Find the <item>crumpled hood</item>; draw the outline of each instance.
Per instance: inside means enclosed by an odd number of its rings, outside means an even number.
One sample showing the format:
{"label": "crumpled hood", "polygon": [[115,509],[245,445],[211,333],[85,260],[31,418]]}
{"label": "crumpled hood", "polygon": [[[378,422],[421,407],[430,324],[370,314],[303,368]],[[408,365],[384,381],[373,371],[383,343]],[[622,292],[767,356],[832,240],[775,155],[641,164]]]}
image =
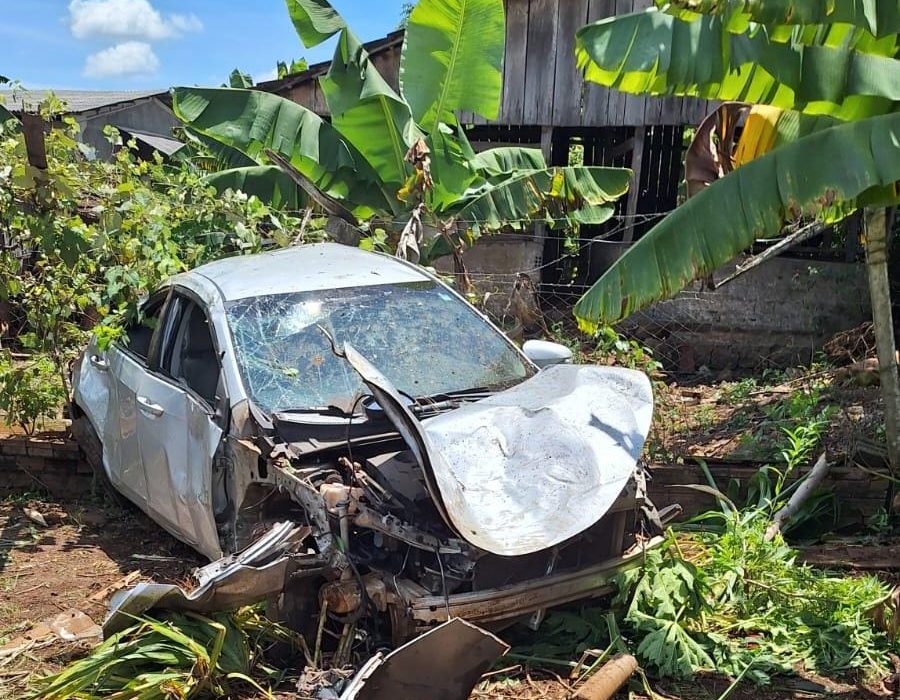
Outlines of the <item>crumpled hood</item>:
{"label": "crumpled hood", "polygon": [[445,521],[467,542],[491,553],[507,556],[522,555],[552,547],[588,529],[609,510],[633,473],[651,424],[653,401],[649,378],[641,372],[611,367],[555,365],[509,390],[419,423],[389,381],[350,345],[344,345],[345,356],[366,382],[421,464],[431,496]]}
{"label": "crumpled hood", "polygon": [[432,450],[440,454],[440,468],[435,464],[434,475],[446,512],[456,530],[467,542],[497,555],[521,555],[549,548],[589,528],[609,510],[632,475],[651,424],[653,398],[648,376],[636,371],[608,367],[557,365],[506,391],[425,421],[425,428]]}

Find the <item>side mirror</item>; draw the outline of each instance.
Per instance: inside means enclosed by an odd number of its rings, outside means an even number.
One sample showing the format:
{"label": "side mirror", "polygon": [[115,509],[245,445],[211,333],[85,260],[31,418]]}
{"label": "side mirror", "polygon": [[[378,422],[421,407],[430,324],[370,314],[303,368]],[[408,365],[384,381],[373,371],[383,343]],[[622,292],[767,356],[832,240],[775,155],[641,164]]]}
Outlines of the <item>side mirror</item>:
{"label": "side mirror", "polygon": [[541,369],[553,365],[571,362],[573,355],[572,351],[564,345],[552,342],[539,340],[529,340],[524,343],[522,349],[524,354]]}

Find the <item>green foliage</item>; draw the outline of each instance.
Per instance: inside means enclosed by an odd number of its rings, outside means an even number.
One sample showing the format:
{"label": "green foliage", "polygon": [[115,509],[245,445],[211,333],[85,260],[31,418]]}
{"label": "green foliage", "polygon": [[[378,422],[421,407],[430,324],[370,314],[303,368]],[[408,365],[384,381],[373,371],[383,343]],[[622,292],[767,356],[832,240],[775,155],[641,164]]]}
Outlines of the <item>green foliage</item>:
{"label": "green foliage", "polygon": [[[613,323],[657,300],[672,297],[694,279],[709,275],[758,239],[779,231],[786,218],[799,216],[803,208],[831,206],[835,201],[851,202],[867,191],[891,185],[900,178],[900,113],[845,124],[814,133],[764,155],[714,183],[682,205],[633,245],[578,302],[574,310],[580,325],[590,332],[600,323]],[[722,206],[722,202],[741,202],[739,208]],[[843,164],[837,169],[831,166],[836,162]]]}
{"label": "green foliage", "polygon": [[19,362],[14,361],[10,353],[7,351],[0,354],[0,411],[8,423],[18,425],[28,434],[34,433],[40,418],[54,418],[66,398],[63,387],[59,380],[58,368],[50,357],[43,355],[34,356]]}
{"label": "green foliage", "polygon": [[[897,643],[876,627],[869,613],[885,603],[889,589],[875,577],[840,577],[797,563],[796,554],[779,536],[768,542],[763,538],[768,524],[768,510],[750,509],[715,515],[724,524],[721,532],[669,539],[663,547],[648,554],[643,568],[622,578],[620,591],[629,603],[624,618],[624,632],[638,642],[637,653],[645,665],[660,676],[687,677],[700,670],[711,670],[734,677],[742,673],[757,683],[767,683],[773,673],[790,673],[799,665],[808,671],[840,676],[858,670],[873,677],[885,671],[889,652],[897,650]],[[691,551],[687,558],[681,549]]]}
{"label": "green foliage", "polygon": [[727,173],[683,204],[631,247],[580,300],[574,313],[584,329],[612,323],[660,299],[671,298],[693,280],[706,277],[761,238],[775,237],[787,224],[808,216],[833,223],[860,206],[885,206],[897,202],[900,155],[897,106],[900,95],[900,13],[896,2],[809,0],[657,0],[658,10],[612,17],[583,27],[576,36],[578,63],[588,79],[622,91],[641,94],[699,96],[798,111],[777,116],[775,142],[755,154],[759,157]]}
{"label": "green foliage", "polygon": [[[111,163],[84,159],[76,139],[78,125],[66,116],[46,136],[48,168],[45,174],[35,172],[27,162],[24,140],[18,132],[0,129],[0,233],[10,244],[0,248],[0,301],[6,301],[24,317],[17,331],[20,345],[42,357],[52,357],[60,380],[67,372],[67,365],[85,343],[88,330],[96,327],[105,343],[115,340],[123,323],[135,317],[139,300],[167,277],[222,256],[260,251],[265,244],[289,245],[296,236],[301,222],[295,215],[273,209],[255,197],[231,189],[219,192],[204,181],[204,173],[188,165],[137,160],[133,144],[123,143],[116,130],[109,127],[108,136],[119,149]],[[58,118],[62,106],[51,97],[43,109],[47,120]],[[22,385],[19,405],[30,402],[29,390]],[[309,227],[311,237],[320,236]]]}
{"label": "green foliage", "polygon": [[[620,168],[548,167],[537,149],[503,148],[476,155],[455,115],[462,109],[493,117],[499,108],[505,38],[504,9],[502,0],[456,0],[452,2],[421,1],[410,14],[403,50],[400,95],[380,74],[364,46],[327,0],[287,0],[289,15],[300,38],[308,48],[339,34],[330,70],[319,82],[332,119],[328,123],[306,108],[278,96],[246,90],[175,89],[173,109],[188,129],[241,153],[257,166],[272,166],[270,149],[287,159],[313,185],[353,213],[367,232],[384,231],[384,239],[364,245],[418,255],[418,263],[465,249],[483,234],[525,227],[536,221],[576,228],[584,224],[600,224],[613,215],[613,201],[625,193],[632,174]],[[270,183],[257,180],[260,198]],[[284,197],[273,189],[269,203]]]}
{"label": "green foliage", "polygon": [[298,642],[299,638],[284,628],[267,621],[249,607],[232,614],[217,614],[207,617],[192,613],[170,613],[164,620],[138,619],[135,625],[108,638],[85,658],[75,661],[58,673],[35,681],[32,697],[47,700],[66,700],[73,697],[89,700],[112,697],[122,700],[165,700],[169,698],[205,698],[230,696],[241,686],[268,694],[252,676],[268,671],[262,664],[263,646],[274,641]]}
{"label": "green foliage", "polygon": [[503,0],[419,0],[408,19],[400,69],[401,90],[410,105],[414,117],[426,132],[433,132],[440,122],[452,124],[458,111],[474,112],[490,120],[498,116],[502,89],[505,36],[505,16]]}

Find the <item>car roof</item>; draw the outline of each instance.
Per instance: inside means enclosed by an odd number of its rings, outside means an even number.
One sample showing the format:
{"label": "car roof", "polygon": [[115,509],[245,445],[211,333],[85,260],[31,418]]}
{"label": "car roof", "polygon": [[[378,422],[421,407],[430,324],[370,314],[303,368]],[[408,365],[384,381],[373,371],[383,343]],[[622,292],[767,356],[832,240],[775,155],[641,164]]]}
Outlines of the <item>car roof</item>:
{"label": "car roof", "polygon": [[219,289],[224,301],[277,294],[374,285],[428,281],[432,278],[419,268],[393,257],[335,243],[319,243],[298,246],[257,254],[231,257],[203,265],[186,274],[186,276],[199,275],[209,280]]}

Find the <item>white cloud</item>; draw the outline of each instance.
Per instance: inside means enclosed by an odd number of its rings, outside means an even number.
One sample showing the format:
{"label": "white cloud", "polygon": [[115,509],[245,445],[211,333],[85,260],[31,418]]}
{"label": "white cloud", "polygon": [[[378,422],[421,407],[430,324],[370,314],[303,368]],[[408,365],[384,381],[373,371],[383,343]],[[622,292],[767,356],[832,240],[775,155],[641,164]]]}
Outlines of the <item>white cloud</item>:
{"label": "white cloud", "polygon": [[84,39],[99,37],[108,37],[124,39],[140,39],[152,41],[176,37],[188,32],[199,31],[203,28],[202,21],[195,15],[170,14],[165,17],[150,4],[149,0],[71,0],[69,7],[69,19],[71,32],[75,38]]}
{"label": "white cloud", "polygon": [[136,76],[154,74],[160,66],[159,61],[151,46],[144,42],[131,41],[121,43],[88,56],[84,67],[83,74],[88,77],[97,78]]}

